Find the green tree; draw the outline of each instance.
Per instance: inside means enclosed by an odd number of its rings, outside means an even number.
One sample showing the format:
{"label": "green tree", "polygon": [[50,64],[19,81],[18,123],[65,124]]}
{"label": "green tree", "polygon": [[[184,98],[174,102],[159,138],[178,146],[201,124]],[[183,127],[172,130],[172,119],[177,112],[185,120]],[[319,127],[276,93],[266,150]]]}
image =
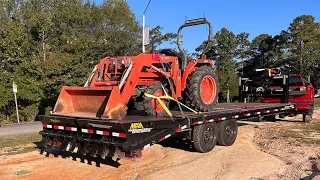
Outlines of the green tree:
{"label": "green tree", "polygon": [[154,48],[156,49],[162,44],[166,42],[170,44],[176,44],[175,39],[176,41],[177,35],[176,33],[166,33],[164,35],[162,31],[163,29],[164,28],[159,25],[154,28],[151,29],[149,33],[150,40],[150,44],[146,47],[146,52],[149,52],[151,50],[152,42],[151,40],[153,37],[154,41]]}
{"label": "green tree", "polygon": [[249,35],[249,33],[242,32],[236,36],[236,38],[238,42],[238,46],[236,50],[236,57],[241,60],[241,73],[243,73],[244,60],[245,61],[246,61],[250,58],[251,54],[251,43],[248,39]]}
{"label": "green tree", "polygon": [[264,67],[269,66],[269,53],[272,48],[272,36],[267,34],[261,34],[252,40],[252,44],[253,56],[255,63],[258,67]]}
{"label": "green tree", "polygon": [[[238,42],[234,33],[225,28],[223,28],[216,33],[215,37],[214,44],[206,54],[209,59],[213,59],[215,62],[216,73],[219,79],[219,87],[220,91],[225,95],[227,95],[229,91],[230,96],[236,96],[238,92],[237,89],[238,88],[237,83],[237,78],[236,63],[234,59],[236,55],[236,49],[238,45]],[[204,41],[200,46],[196,48],[196,51],[202,51],[205,46],[207,41]]]}
{"label": "green tree", "polygon": [[301,15],[303,16],[296,17],[290,25],[288,29],[290,40],[290,49],[291,53],[290,60],[293,71],[298,72],[306,77],[310,81],[312,75],[315,70],[315,65],[320,62],[319,60],[320,50],[320,23],[315,22],[315,18],[311,15]]}
{"label": "green tree", "polygon": [[[23,23],[24,18],[21,9],[20,3],[24,1],[2,1],[0,4],[1,5],[0,14],[1,18],[0,19],[2,25],[0,29],[0,46],[1,76],[0,78],[1,82],[0,89],[3,93],[0,95],[4,98],[0,98],[0,113],[3,118],[9,119],[12,114],[14,114],[14,103],[12,90],[12,82],[15,81],[18,85],[19,90],[18,93],[18,99],[20,112],[22,120],[31,120],[27,114],[31,114],[33,115],[37,113],[37,108],[42,95],[38,82],[35,77],[38,75],[37,67],[36,63],[32,60],[33,53],[36,50],[32,43],[32,39],[29,33],[28,34]],[[15,115],[12,119],[16,120]]]}
{"label": "green tree", "polygon": [[0,118],[14,119],[14,104],[12,90],[12,80],[18,84],[18,96],[19,108],[22,120],[32,120],[39,110],[43,113],[54,105],[62,85],[82,85],[91,69],[100,59],[106,56],[129,55],[134,55],[140,43],[140,27],[136,18],[125,0],[110,0],[106,1],[101,5],[97,5],[89,1],[75,0],[66,0],[62,1],[54,0],[31,0],[27,1],[19,0],[6,0],[0,2],[0,59],[1,63],[0,68],[0,78],[1,82],[0,87],[1,96],[0,103]]}

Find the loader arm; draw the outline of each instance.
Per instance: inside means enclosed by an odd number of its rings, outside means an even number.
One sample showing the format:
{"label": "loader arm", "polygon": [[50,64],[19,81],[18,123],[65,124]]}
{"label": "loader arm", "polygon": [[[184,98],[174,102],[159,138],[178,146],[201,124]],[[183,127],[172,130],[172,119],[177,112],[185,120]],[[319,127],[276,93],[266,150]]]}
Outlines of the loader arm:
{"label": "loader arm", "polygon": [[[126,114],[127,108],[127,104],[132,96],[135,94],[135,90],[144,67],[149,67],[150,69],[153,62],[153,54],[140,54],[140,55],[133,57],[128,69],[121,75],[114,75],[122,77],[117,80],[111,80],[109,76],[109,66],[112,59],[108,57],[101,60],[97,67],[97,69],[91,83],[90,87],[68,86],[63,86],[53,111],[53,115],[76,117],[112,119],[122,119]],[[117,74],[116,68],[113,74]],[[115,67],[119,64],[115,63]]]}

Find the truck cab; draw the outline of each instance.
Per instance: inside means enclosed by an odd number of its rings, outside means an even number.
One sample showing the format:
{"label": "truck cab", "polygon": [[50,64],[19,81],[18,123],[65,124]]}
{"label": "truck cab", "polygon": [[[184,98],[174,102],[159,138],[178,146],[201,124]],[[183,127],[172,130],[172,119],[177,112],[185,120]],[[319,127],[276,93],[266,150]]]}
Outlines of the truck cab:
{"label": "truck cab", "polygon": [[[305,113],[312,114],[314,107],[314,94],[315,94],[313,86],[302,77],[301,75],[297,74],[290,74],[289,77],[289,97],[288,102],[291,103],[296,103],[297,105],[297,112],[300,113]],[[268,87],[268,91],[264,95],[261,100],[261,102],[270,103],[277,103],[281,102],[281,96],[283,96],[281,84],[283,79],[278,78],[280,79],[275,79]]]}

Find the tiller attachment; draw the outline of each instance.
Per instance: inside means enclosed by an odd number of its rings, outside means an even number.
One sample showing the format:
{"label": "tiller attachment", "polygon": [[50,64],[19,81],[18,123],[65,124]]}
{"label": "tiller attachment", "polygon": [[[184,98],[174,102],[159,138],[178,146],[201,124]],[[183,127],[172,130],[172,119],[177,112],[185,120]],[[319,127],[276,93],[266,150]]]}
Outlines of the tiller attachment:
{"label": "tiller attachment", "polygon": [[89,118],[88,117],[94,118],[117,119],[122,119],[126,115],[127,109],[126,105],[122,103],[122,98],[118,86],[100,87],[75,87],[63,86],[55,106],[52,114],[57,115],[79,117]]}

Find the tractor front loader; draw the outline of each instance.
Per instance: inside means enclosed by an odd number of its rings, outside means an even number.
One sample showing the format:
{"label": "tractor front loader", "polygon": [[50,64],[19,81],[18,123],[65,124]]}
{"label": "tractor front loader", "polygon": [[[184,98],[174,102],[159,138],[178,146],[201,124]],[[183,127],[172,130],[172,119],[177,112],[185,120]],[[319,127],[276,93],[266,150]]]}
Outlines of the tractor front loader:
{"label": "tractor front loader", "polygon": [[[155,99],[144,96],[144,92],[155,96],[163,96],[167,93],[175,99],[184,101],[190,107],[197,111],[210,111],[217,102],[218,86],[218,80],[212,67],[212,60],[207,60],[204,54],[200,59],[192,59],[188,64],[186,55],[181,47],[181,30],[185,27],[203,24],[209,24],[209,31],[208,44],[203,53],[204,53],[210,48],[213,37],[211,24],[204,18],[198,19],[188,20],[178,29],[178,46],[184,57],[179,57],[172,49],[164,49],[157,53],[142,53],[136,56],[107,57],[103,58],[95,68],[84,87],[72,86],[63,86],[51,115],[88,118],[109,119],[122,119],[131,108],[133,103],[136,101],[142,102],[144,110],[148,115],[155,116],[164,116],[167,114],[162,105]],[[169,104],[169,100],[162,100],[165,105]]]}

